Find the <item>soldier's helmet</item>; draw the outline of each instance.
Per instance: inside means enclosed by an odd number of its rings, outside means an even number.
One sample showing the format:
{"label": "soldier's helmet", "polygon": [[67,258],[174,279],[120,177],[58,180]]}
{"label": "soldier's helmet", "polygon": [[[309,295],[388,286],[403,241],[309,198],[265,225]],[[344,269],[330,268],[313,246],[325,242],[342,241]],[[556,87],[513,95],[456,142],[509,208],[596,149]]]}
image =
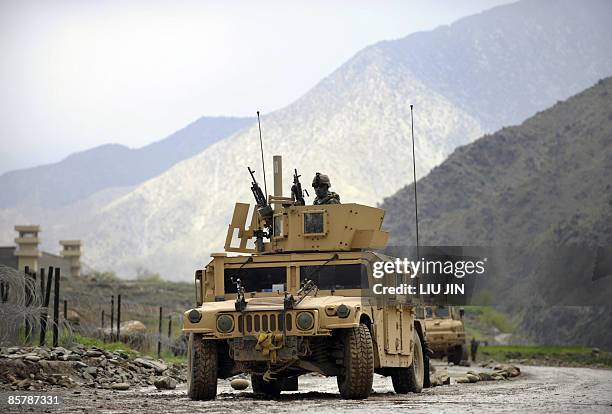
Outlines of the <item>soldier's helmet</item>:
{"label": "soldier's helmet", "polygon": [[317,188],[323,186],[325,186],[330,187],[331,185],[330,179],[327,175],[317,172],[312,182],[312,186],[313,188]]}

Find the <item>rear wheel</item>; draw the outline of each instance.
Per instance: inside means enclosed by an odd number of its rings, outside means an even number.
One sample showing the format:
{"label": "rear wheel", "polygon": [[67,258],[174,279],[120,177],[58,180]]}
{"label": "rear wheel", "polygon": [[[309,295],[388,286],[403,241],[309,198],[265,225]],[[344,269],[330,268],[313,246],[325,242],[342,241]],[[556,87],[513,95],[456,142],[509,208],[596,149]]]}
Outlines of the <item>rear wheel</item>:
{"label": "rear wheel", "polygon": [[419,336],[415,331],[413,349],[413,362],[409,368],[395,368],[393,373],[391,374],[393,386],[396,393],[401,394],[405,394],[409,392],[419,393],[423,390],[425,371],[425,362],[422,343]]}
{"label": "rear wheel", "polygon": [[265,381],[262,375],[251,375],[251,382],[254,393],[263,394],[269,397],[278,397],[281,392],[281,383],[277,380],[273,380]]}
{"label": "rear wheel", "polygon": [[460,365],[462,360],[464,359],[464,353],[466,356],[467,352],[467,351],[463,345],[456,345],[449,353],[448,357],[448,361],[453,363],[455,365]]}
{"label": "rear wheel", "polygon": [[344,330],[341,338],[343,345],[343,366],[341,370],[341,374],[337,377],[338,388],[341,396],[346,399],[362,399],[366,398],[370,395],[372,387],[374,370],[374,361],[372,340],[370,332],[366,325],[360,323],[359,327]]}
{"label": "rear wheel", "polygon": [[217,386],[217,372],[218,362],[216,341],[203,340],[201,335],[192,333],[189,338],[188,349],[188,396],[193,400],[208,400],[216,398]]}

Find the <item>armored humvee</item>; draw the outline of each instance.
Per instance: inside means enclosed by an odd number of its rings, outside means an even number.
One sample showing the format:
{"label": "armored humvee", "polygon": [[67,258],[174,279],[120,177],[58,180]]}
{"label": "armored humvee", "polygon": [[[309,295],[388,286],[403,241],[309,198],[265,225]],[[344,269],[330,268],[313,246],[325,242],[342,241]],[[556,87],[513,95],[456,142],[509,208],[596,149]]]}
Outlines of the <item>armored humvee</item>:
{"label": "armored humvee", "polygon": [[[429,376],[423,322],[415,319],[415,308],[410,302],[398,297],[379,300],[367,295],[372,282],[373,262],[392,260],[387,256],[372,251],[386,246],[388,234],[380,229],[384,216],[384,210],[358,204],[304,205],[299,177],[296,170],[291,197],[282,197],[281,159],[275,156],[275,194],[265,198],[253,175],[252,190],[257,202],[247,229],[249,204],[237,203],[227,233],[224,252],[212,254],[212,260],[195,274],[196,306],[184,313],[184,332],[188,337],[188,395],[193,400],[215,399],[218,378],[224,379],[241,373],[250,373],[253,391],[271,397],[278,396],[281,391],[297,390],[299,375],[313,372],[336,377],[341,397],[348,399],[366,399],[371,392],[374,372],[391,377],[396,393],[420,392]],[[389,277],[409,279],[409,275],[393,275]],[[231,257],[228,253],[243,253]]]}
{"label": "armored humvee", "polygon": [[452,306],[428,306],[424,308],[424,319],[427,336],[428,344],[433,352],[433,357],[447,357],[449,362],[453,362],[456,366],[468,359],[463,318],[463,309],[458,309]]}

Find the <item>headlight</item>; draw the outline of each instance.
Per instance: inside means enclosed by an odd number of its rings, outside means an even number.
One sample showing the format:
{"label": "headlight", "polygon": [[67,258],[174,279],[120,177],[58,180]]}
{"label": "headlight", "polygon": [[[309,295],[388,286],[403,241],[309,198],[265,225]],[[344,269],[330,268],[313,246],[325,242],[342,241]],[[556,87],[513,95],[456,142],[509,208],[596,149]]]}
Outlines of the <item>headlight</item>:
{"label": "headlight", "polygon": [[217,318],[217,328],[220,332],[227,333],[231,332],[233,330],[234,326],[234,322],[232,317],[228,315],[222,315]]}
{"label": "headlight", "polygon": [[202,316],[200,312],[198,310],[194,309],[192,309],[188,314],[188,318],[191,323],[197,323],[201,320]]}
{"label": "headlight", "polygon": [[349,316],[350,312],[350,308],[347,306],[343,304],[340,304],[337,309],[337,313],[338,317],[342,318],[346,318]]}
{"label": "headlight", "polygon": [[304,331],[312,329],[312,328],[314,324],[314,319],[311,313],[307,312],[299,312],[296,319],[296,324],[299,329]]}

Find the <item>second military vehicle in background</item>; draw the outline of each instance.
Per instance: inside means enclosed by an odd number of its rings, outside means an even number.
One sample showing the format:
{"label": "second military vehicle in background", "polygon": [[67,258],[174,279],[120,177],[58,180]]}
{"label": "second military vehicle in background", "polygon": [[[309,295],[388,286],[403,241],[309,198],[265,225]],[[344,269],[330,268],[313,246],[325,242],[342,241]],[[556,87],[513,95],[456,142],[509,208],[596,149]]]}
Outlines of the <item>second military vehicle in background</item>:
{"label": "second military vehicle in background", "polygon": [[428,344],[433,353],[433,358],[440,358],[447,357],[448,361],[458,365],[463,361],[467,361],[468,357],[465,332],[463,318],[463,309],[459,309],[451,306],[428,306],[424,308],[424,319]]}

